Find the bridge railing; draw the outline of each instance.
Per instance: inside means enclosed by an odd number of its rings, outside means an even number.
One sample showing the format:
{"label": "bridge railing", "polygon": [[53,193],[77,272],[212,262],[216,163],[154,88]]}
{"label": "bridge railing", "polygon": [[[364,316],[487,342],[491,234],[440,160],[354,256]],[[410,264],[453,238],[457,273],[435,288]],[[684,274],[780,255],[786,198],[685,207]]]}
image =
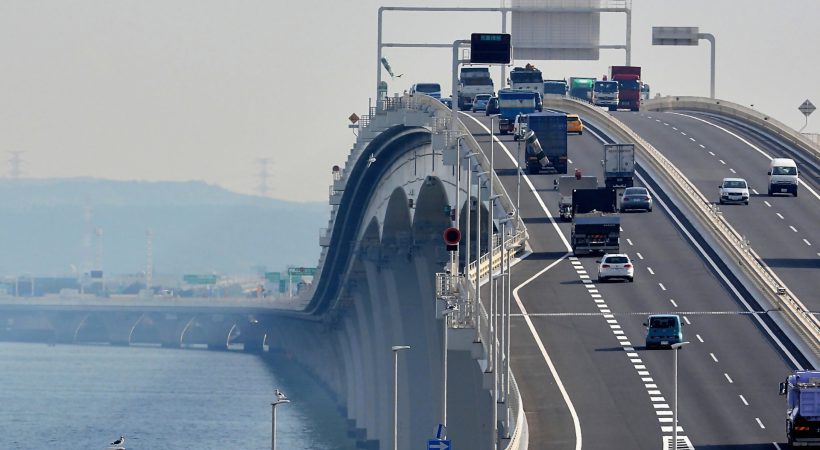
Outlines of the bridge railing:
{"label": "bridge railing", "polygon": [[659,175],[667,179],[675,190],[688,205],[700,222],[713,230],[714,234],[742,268],[747,270],[753,282],[757,283],[762,292],[766,293],[771,302],[782,311],[784,316],[805,339],[816,356],[820,353],[820,321],[811,312],[762,261],[761,257],[752,249],[745,237],[735,230],[719,211],[674,164],[652,145],[616,118],[604,111],[586,103],[565,98],[558,99],[545,97],[544,106],[559,109],[567,109],[583,114],[586,119],[602,125],[613,132],[620,142],[630,142],[635,144],[639,155],[647,165],[656,169]]}

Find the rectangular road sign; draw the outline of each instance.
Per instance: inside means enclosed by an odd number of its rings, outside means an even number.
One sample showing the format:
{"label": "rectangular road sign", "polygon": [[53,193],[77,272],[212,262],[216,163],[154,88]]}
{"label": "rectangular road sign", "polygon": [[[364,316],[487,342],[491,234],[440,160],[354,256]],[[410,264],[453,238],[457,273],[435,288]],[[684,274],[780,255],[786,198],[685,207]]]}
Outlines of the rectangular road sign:
{"label": "rectangular road sign", "polygon": [[652,45],[674,45],[697,46],[698,44],[699,27],[652,27]]}
{"label": "rectangular road sign", "polygon": [[296,275],[307,276],[314,276],[318,268],[312,267],[289,267],[288,270],[288,275],[292,276]]}
{"label": "rectangular road sign", "polygon": [[428,441],[428,445],[427,450],[451,450],[451,441],[443,439],[432,439]]}
{"label": "rectangular road sign", "polygon": [[474,64],[478,63],[489,64],[509,64],[511,59],[511,51],[510,34],[476,33],[471,34],[470,62]]}
{"label": "rectangular road sign", "polygon": [[281,278],[281,276],[280,272],[266,272],[265,275],[265,279],[273,283],[278,283]]}

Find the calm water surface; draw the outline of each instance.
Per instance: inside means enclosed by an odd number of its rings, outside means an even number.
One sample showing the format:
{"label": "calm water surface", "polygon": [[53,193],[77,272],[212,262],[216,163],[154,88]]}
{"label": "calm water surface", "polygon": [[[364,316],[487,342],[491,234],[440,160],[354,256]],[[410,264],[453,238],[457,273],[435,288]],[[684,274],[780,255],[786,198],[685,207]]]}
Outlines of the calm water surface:
{"label": "calm water surface", "polygon": [[153,347],[65,346],[0,342],[0,450],[99,450],[124,433],[128,450],[221,450],[270,449],[271,403],[274,387],[283,390],[293,402],[277,408],[277,441],[279,450],[351,450],[356,444],[347,437],[344,421],[325,391],[313,383],[288,361],[235,352],[167,349]]}

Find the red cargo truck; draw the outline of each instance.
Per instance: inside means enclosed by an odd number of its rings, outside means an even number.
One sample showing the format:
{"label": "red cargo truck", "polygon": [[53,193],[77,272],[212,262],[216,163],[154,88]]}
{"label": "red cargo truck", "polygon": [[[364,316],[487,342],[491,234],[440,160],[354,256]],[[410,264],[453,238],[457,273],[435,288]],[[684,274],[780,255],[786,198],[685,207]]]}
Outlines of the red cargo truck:
{"label": "red cargo truck", "polygon": [[619,98],[618,109],[628,109],[632,111],[638,111],[640,106],[641,96],[641,67],[635,66],[610,66],[610,80],[618,81],[619,85]]}

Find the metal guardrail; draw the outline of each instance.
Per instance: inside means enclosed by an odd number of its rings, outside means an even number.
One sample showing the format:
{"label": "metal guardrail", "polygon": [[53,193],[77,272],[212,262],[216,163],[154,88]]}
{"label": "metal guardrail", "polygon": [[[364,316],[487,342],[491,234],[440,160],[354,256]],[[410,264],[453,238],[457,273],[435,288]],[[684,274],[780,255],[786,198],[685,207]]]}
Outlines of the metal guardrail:
{"label": "metal guardrail", "polygon": [[695,213],[696,217],[713,230],[726,249],[730,251],[740,264],[760,286],[762,291],[767,294],[774,305],[780,306],[786,317],[804,337],[814,353],[820,355],[820,321],[810,311],[761,260],[742,235],[735,230],[723,216],[688,179],[682,172],[653,146],[620,121],[604,111],[582,102],[564,98],[559,102],[545,97],[544,107],[565,108],[569,106],[590,118],[594,117],[600,124],[609,124],[608,128],[616,133],[619,140],[636,144],[636,149],[646,162],[660,169],[660,174],[668,179]]}

